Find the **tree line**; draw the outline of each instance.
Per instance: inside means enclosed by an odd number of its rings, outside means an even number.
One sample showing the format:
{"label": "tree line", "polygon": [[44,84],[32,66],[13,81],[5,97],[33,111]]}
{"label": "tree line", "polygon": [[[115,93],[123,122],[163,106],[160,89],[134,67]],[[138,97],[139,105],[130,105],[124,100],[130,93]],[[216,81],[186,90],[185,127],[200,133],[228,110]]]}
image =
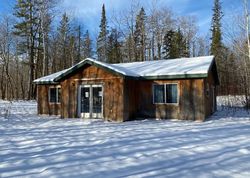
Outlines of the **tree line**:
{"label": "tree line", "polygon": [[105,3],[100,9],[102,10],[98,35],[94,37],[93,32],[85,28],[83,23],[84,19],[78,21],[67,13],[57,11],[59,5],[57,0],[17,0],[11,15],[2,16],[0,20],[0,97],[3,99],[34,99],[36,94],[36,89],[32,81],[37,78],[65,69],[88,57],[91,57],[104,62],[113,63],[169,59],[210,55],[215,55],[220,81],[219,94],[227,95],[230,94],[244,94],[249,102],[249,70],[248,70],[250,58],[249,31],[248,9],[247,0],[242,3],[242,9],[241,13],[232,13],[233,20],[225,22],[231,23],[226,27],[231,27],[233,23],[233,28],[222,29],[222,22],[223,14],[220,0],[214,0],[213,15],[211,18],[211,27],[209,35],[200,35],[197,21],[195,16],[180,16],[167,7],[163,7],[157,0],[152,1],[151,5],[145,9],[138,1],[131,1],[129,7],[120,11],[109,12],[109,18],[107,18]]}
{"label": "tree line", "polygon": [[54,0],[18,0],[13,10],[13,14],[2,17],[0,23],[1,24],[0,31],[0,72],[0,93],[2,99],[34,99],[36,94],[35,84],[33,84],[33,80],[40,77],[68,68],[82,60],[93,55],[92,41],[88,30],[84,30],[82,25],[72,20],[66,12],[62,13],[59,22],[55,25],[55,10],[58,2]]}
{"label": "tree line", "polygon": [[[130,8],[125,12],[121,12],[115,13],[109,23],[106,17],[105,5],[102,6],[102,13],[100,27],[100,31],[97,40],[97,58],[102,61],[112,63],[142,61],[150,60],[171,59],[183,57],[190,57],[208,55],[209,53],[209,45],[206,36],[198,36],[198,29],[196,17],[192,16],[178,16],[172,12],[169,8],[157,6],[157,2],[156,0],[148,10],[150,14],[146,14],[144,7],[134,1],[133,1]],[[111,27],[108,26],[110,22]]]}

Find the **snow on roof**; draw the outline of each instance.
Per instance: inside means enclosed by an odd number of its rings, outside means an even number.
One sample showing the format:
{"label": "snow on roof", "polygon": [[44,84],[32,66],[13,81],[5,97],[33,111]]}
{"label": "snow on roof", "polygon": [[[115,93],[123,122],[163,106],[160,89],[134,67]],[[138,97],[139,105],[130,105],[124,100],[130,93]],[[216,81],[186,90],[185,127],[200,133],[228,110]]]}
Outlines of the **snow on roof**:
{"label": "snow on roof", "polygon": [[65,70],[60,71],[46,76],[36,79],[33,81],[35,83],[44,82],[44,83],[49,82],[47,83],[54,82],[54,79],[59,76],[63,73],[69,69],[65,69]]}
{"label": "snow on roof", "polygon": [[110,64],[99,61],[89,58],[85,59],[89,61],[90,61],[106,68],[111,69],[111,70],[121,74],[125,76],[139,77],[139,75],[133,71],[129,69],[128,69],[125,67],[113,64]]}
{"label": "snow on roof", "polygon": [[67,69],[62,70],[52,74],[36,79],[32,82],[36,83],[56,83],[55,79],[59,77],[65,73],[70,70],[77,65],[78,65],[84,62],[85,61],[82,61],[77,64]]}
{"label": "snow on roof", "polygon": [[163,76],[161,77],[171,76],[190,75],[203,74],[207,74],[212,63],[214,58],[213,56],[203,56],[205,57],[182,58],[177,59],[159,60],[150,61],[136,62],[128,63],[110,64],[99,61],[89,58],[88,58],[69,68],[55,73],[50,75],[39,78],[33,81],[36,83],[56,83],[60,78],[64,77],[76,69],[83,66],[87,63],[96,65],[112,71],[116,73],[120,74],[124,76],[135,77],[156,77]]}
{"label": "snow on roof", "polygon": [[144,77],[153,76],[160,76],[175,75],[179,75],[200,74],[207,74],[210,66],[212,63],[214,57],[212,56],[203,56],[205,57],[184,58],[177,59],[163,60],[148,61],[138,62],[127,63],[115,64],[116,66],[123,67],[129,70],[134,71],[140,76]]}
{"label": "snow on roof", "polygon": [[139,77],[139,75],[123,67],[119,66],[115,66],[115,65],[102,62],[89,58],[86,59],[69,68],[52,74],[36,79],[32,82],[39,84],[40,83],[57,83],[57,79],[58,80],[62,77],[72,72],[75,68],[79,68],[79,66],[81,66],[87,63],[93,63],[95,64],[111,70],[115,72],[122,74],[120,75],[135,77]]}

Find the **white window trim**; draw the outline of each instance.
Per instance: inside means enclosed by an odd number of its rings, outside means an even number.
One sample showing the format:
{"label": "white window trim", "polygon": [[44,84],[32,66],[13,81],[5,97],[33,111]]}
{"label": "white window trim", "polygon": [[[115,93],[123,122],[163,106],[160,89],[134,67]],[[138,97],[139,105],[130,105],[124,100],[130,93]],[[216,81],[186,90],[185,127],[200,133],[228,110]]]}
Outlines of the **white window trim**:
{"label": "white window trim", "polygon": [[[49,104],[61,104],[61,102],[58,102],[58,89],[60,88],[61,90],[61,86],[51,86],[50,85],[48,94],[49,96]],[[53,89],[51,88],[56,88],[56,102],[51,102],[50,99],[50,89]]]}
{"label": "white window trim", "polygon": [[[179,89],[179,83],[162,83],[162,84],[160,83],[158,84],[153,84],[152,89],[153,100],[153,104],[157,104],[155,105],[159,104],[162,105],[160,104],[171,105],[179,105],[179,94],[180,96]],[[177,86],[177,103],[167,103],[166,92],[166,85],[170,85],[172,84],[176,84]],[[164,96],[165,102],[163,103],[155,103],[154,94],[154,86],[155,86],[158,85],[164,85]]]}

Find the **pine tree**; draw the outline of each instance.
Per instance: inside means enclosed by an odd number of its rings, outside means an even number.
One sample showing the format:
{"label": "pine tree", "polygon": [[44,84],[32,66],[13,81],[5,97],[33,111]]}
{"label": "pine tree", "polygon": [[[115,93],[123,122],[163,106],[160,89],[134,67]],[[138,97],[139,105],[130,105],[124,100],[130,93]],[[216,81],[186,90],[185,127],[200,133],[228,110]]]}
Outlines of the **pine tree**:
{"label": "pine tree", "polygon": [[210,54],[215,56],[215,60],[217,67],[218,75],[220,83],[218,90],[220,92],[225,90],[225,86],[227,85],[227,81],[225,77],[224,78],[225,72],[225,64],[223,60],[224,58],[225,60],[226,53],[225,49],[222,43],[221,21],[223,14],[221,9],[221,5],[220,0],[214,0],[213,15],[212,19],[212,23],[211,28],[212,36],[211,40],[212,40],[210,48]]}
{"label": "pine tree", "polygon": [[216,56],[216,58],[219,54],[221,50],[222,46],[222,41],[221,24],[221,20],[223,15],[222,13],[220,0],[214,0],[213,14],[212,21],[212,25],[211,29],[212,35],[212,41],[210,51],[211,54]]}
{"label": "pine tree", "polygon": [[173,48],[174,48],[173,46],[174,32],[173,30],[169,30],[164,36],[163,41],[163,58],[165,59],[169,59],[173,57],[175,55],[171,53],[173,53]]}
{"label": "pine tree", "polygon": [[177,51],[176,56],[176,58],[187,57],[189,56],[189,51],[187,50],[188,48],[187,42],[184,37],[179,27],[178,30],[175,34],[175,39],[174,39],[175,41],[174,42],[176,46]]}
{"label": "pine tree", "polygon": [[187,45],[186,40],[185,40],[183,35],[180,30],[179,28],[178,31],[169,30],[164,36],[163,43],[163,53],[164,59],[172,59],[176,58],[185,57],[188,55],[186,51],[187,47]]}
{"label": "pine tree", "polygon": [[88,31],[88,29],[84,35],[83,44],[83,56],[84,58],[88,58],[92,56],[92,40],[91,42],[90,36]]}
{"label": "pine tree", "polygon": [[28,66],[29,64],[29,76],[28,95],[28,99],[31,99],[35,97],[35,88],[33,84],[33,82],[35,74],[35,61],[36,43],[39,38],[38,37],[39,17],[37,12],[39,12],[39,2],[35,3],[34,1],[30,0],[18,0],[16,5],[14,9],[14,15],[18,18],[18,22],[17,23],[14,27],[14,34],[20,37],[21,41],[20,39],[18,46],[18,50],[20,54],[27,54],[27,55],[29,59]]}
{"label": "pine tree", "polygon": [[135,56],[136,60],[143,61],[145,60],[145,56],[146,40],[146,14],[144,9],[143,6],[140,10],[140,11],[136,18],[136,23],[135,28],[134,37],[136,52]]}
{"label": "pine tree", "polygon": [[105,63],[107,60],[107,39],[108,37],[107,22],[105,9],[105,5],[103,4],[102,8],[102,12],[101,23],[99,27],[100,27],[100,30],[97,41],[97,52],[98,58],[100,61],[104,61]]}
{"label": "pine tree", "polygon": [[121,51],[121,46],[122,46],[120,42],[119,41],[119,36],[120,36],[118,31],[116,30],[118,29],[112,29],[110,34],[108,38],[108,48],[107,52],[108,56],[108,63],[117,63],[121,62],[122,58]]}

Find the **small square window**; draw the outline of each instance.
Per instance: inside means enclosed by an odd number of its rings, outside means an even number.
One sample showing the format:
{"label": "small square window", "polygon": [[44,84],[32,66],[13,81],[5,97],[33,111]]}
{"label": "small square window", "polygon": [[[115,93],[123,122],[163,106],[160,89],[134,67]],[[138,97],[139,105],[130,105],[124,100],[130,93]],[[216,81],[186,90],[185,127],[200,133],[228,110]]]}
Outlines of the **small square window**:
{"label": "small square window", "polygon": [[61,88],[59,87],[53,87],[49,88],[49,102],[52,103],[60,103],[61,97]]}
{"label": "small square window", "polygon": [[177,84],[161,84],[159,85],[153,85],[153,103],[156,104],[165,104],[163,103],[170,104],[177,104],[178,102],[178,89]]}

